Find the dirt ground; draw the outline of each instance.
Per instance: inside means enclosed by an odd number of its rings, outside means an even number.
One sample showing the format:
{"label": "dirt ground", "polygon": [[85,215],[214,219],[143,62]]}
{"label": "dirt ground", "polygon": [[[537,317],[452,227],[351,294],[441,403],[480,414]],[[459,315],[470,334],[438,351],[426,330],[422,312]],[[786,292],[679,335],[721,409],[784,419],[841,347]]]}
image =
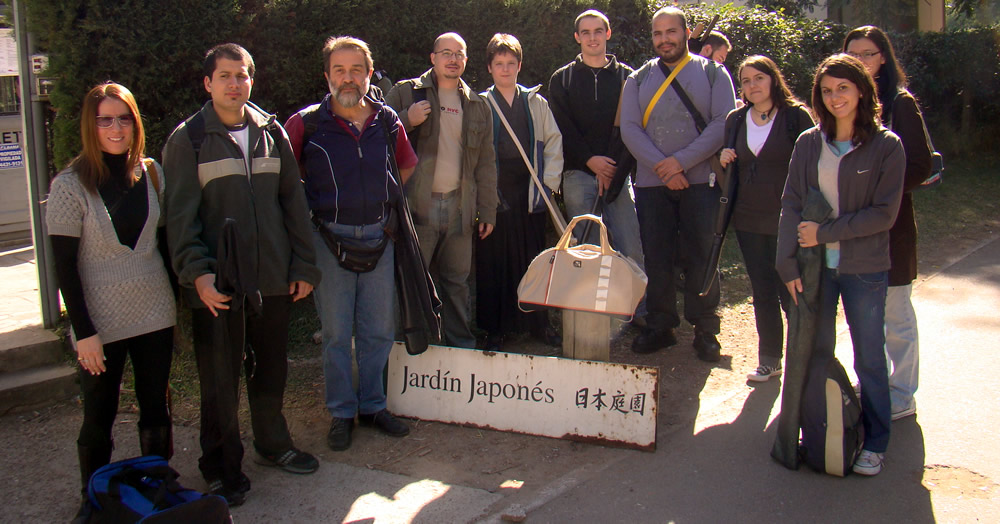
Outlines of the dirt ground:
{"label": "dirt ground", "polygon": [[[624,453],[643,453],[555,439],[463,427],[455,425],[411,420],[411,435],[401,439],[386,437],[367,428],[357,428],[353,446],[347,452],[331,452],[324,443],[330,419],[323,405],[323,383],[319,346],[306,342],[290,351],[291,362],[285,412],[297,446],[332,462],[504,493],[503,484],[511,479],[533,486],[544,486],[578,468],[605,463]],[[692,330],[686,324],[677,332],[680,343],[672,349],[641,356],[628,350],[636,330],[626,327],[613,339],[611,361],[660,368],[658,445],[669,445],[669,435],[677,431],[691,431],[699,409],[711,409],[748,385],[745,378],[756,366],[756,338],[752,308],[748,299],[749,284],[742,270],[727,271],[723,283],[722,361],[712,365],[698,360],[691,346]],[[71,516],[76,504],[75,490],[79,483],[73,442],[81,420],[78,398],[46,409],[0,417],[0,464],[8,489],[0,493],[0,521],[52,521]],[[971,227],[946,239],[947,249],[922,245],[920,267],[930,274],[992,235],[998,224],[991,221]],[[174,401],[175,426],[190,429],[181,432],[193,436],[198,423],[197,396],[181,389]],[[137,411],[125,387],[116,433],[133,433]],[[506,350],[554,356],[560,350],[528,340],[508,344]],[[197,457],[196,437],[190,436],[179,445]],[[243,423],[245,443],[250,450],[249,425],[244,404]],[[202,486],[200,479],[182,478],[182,482],[197,488]],[[120,446],[115,458],[135,447],[134,443]],[[181,474],[196,475],[196,470],[189,469]],[[41,499],[33,494],[47,492]]]}

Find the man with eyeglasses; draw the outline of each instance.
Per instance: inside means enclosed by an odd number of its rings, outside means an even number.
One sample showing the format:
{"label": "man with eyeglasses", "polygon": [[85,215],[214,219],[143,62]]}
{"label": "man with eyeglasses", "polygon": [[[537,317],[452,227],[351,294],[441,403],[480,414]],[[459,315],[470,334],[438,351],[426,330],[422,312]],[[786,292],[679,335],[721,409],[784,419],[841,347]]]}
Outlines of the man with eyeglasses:
{"label": "man with eyeglasses", "polygon": [[498,202],[492,114],[488,104],[461,79],[467,63],[467,45],[458,33],[444,33],[436,39],[430,58],[433,67],[418,78],[400,81],[387,93],[386,102],[397,112],[417,152],[418,164],[405,189],[421,249],[443,303],[442,319],[444,343],[455,347],[476,348],[476,342],[470,328],[469,293],[468,278],[471,270],[473,234],[485,239],[493,230]]}
{"label": "man with eyeglasses", "polygon": [[[240,373],[244,368],[257,463],[304,475],[316,471],[320,464],[313,456],[295,448],[282,411],[288,366],[287,349],[290,304],[308,296],[321,279],[313,248],[307,207],[296,160],[284,131],[273,116],[249,102],[255,69],[253,59],[243,47],[231,43],[214,46],[205,57],[203,85],[212,99],[172,132],[163,150],[168,236],[172,260],[186,304],[192,308],[192,327],[201,394],[200,469],[212,493],[224,497],[230,506],[243,504],[251,481],[242,471],[243,448],[238,417]],[[219,260],[220,245],[224,245],[229,260]]]}
{"label": "man with eyeglasses", "polygon": [[[617,159],[610,157],[615,120],[621,89],[626,78],[634,70],[607,52],[607,42],[611,35],[609,20],[605,14],[596,10],[586,10],[576,18],[574,37],[582,50],[575,60],[555,71],[551,76],[549,86],[550,107],[563,138],[564,164],[562,191],[567,213],[573,217],[593,212],[601,216],[610,233],[612,246],[642,267],[644,263],[631,181],[627,180],[619,196],[610,205],[599,200],[615,175]],[[636,312],[635,325],[645,324],[645,303],[641,302]],[[597,228],[592,228],[587,238],[580,242],[599,243]],[[578,238],[583,235],[584,225],[575,229]]]}

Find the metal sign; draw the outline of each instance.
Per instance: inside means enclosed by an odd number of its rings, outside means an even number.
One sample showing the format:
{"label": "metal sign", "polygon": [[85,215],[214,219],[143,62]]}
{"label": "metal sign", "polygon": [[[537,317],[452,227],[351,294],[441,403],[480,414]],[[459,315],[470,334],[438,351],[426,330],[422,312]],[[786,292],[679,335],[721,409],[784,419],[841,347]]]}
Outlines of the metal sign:
{"label": "metal sign", "polygon": [[[23,168],[23,154],[20,145],[16,143],[14,144],[0,144],[0,169]],[[21,173],[23,177],[23,171]]]}
{"label": "metal sign", "polygon": [[485,428],[655,451],[658,390],[658,368],[507,353],[496,353],[431,345],[425,353],[415,356],[407,354],[403,343],[396,343],[390,356],[387,393],[390,410],[399,415],[426,420],[464,424]]}

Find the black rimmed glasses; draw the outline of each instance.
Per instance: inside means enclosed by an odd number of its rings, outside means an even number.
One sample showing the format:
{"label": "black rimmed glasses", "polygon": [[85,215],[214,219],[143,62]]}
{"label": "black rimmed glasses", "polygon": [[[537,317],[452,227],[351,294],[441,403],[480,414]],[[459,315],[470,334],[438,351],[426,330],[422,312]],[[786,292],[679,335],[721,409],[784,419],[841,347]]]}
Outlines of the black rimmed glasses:
{"label": "black rimmed glasses", "polygon": [[449,61],[453,59],[460,61],[466,60],[467,56],[464,52],[460,51],[456,52],[446,49],[441,51],[436,51],[435,54],[439,55],[446,60]]}
{"label": "black rimmed glasses", "polygon": [[131,128],[134,123],[134,117],[130,113],[117,116],[97,116],[95,120],[97,128],[111,128],[114,124],[116,120],[121,128]]}
{"label": "black rimmed glasses", "polygon": [[861,60],[866,60],[881,54],[881,51],[865,51],[858,53],[850,53],[852,52],[846,53],[851,56]]}

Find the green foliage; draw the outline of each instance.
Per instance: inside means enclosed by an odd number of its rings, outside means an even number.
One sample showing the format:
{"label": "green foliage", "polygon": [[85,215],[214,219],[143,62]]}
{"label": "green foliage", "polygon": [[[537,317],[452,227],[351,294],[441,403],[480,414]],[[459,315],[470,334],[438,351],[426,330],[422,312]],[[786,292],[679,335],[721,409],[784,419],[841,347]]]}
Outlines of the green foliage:
{"label": "green foliage", "polygon": [[803,102],[808,103],[816,65],[824,58],[840,50],[847,28],[841,25],[827,21],[788,16],[782,12],[768,11],[762,7],[740,8],[732,5],[712,6],[702,4],[685,8],[689,25],[693,27],[698,22],[708,23],[715,14],[721,17],[715,28],[728,36],[733,47],[727,58],[726,64],[732,75],[736,77],[738,64],[749,55],[767,55],[777,63],[792,90]]}
{"label": "green foliage", "polygon": [[[171,130],[207,100],[202,84],[201,60],[206,49],[225,41],[238,41],[252,53],[258,66],[252,99],[283,120],[300,108],[318,101],[326,92],[321,55],[322,42],[330,35],[351,34],[370,43],[377,68],[386,70],[394,80],[418,76],[430,67],[429,55],[435,36],[453,30],[466,37],[470,57],[464,79],[478,91],[491,83],[483,58],[486,44],[495,32],[510,32],[520,39],[525,50],[520,82],[525,85],[547,84],[550,73],[580,53],[573,36],[573,20],[584,9],[595,8],[608,14],[613,29],[608,51],[634,66],[653,56],[649,33],[651,14],[667,0],[439,0],[430,11],[425,2],[416,0],[138,0],[123,2],[95,0],[27,0],[30,27],[50,56],[49,75],[58,78],[51,101],[57,112],[53,129],[55,165],[62,166],[79,151],[78,113],[82,97],[91,86],[109,79],[125,84],[135,93],[147,128],[147,154],[156,157]],[[976,136],[995,136],[1000,129],[1000,105],[993,96],[999,89],[996,26],[937,34],[892,35],[915,92],[927,109],[932,128],[991,130]],[[726,65],[734,75],[737,64],[749,54],[767,54],[779,64],[795,93],[807,102],[815,66],[824,57],[839,50],[848,28],[834,23],[790,16],[793,11],[810,8],[809,1],[789,0],[765,3],[785,10],[700,4],[685,6],[690,25],[721,15],[717,28],[728,35],[734,46]],[[950,140],[935,131],[938,148],[973,147],[977,137]],[[964,101],[973,104],[962,121]]]}
{"label": "green foliage", "polygon": [[935,145],[941,150],[961,154],[985,148],[992,151],[995,146],[995,138],[1000,131],[1000,104],[997,99],[1000,88],[1000,25],[935,33],[890,34],[899,59],[909,77],[910,89],[918,98],[934,137]]}
{"label": "green foliage", "polygon": [[180,121],[199,107],[204,101],[200,70],[204,53],[210,46],[233,37],[242,18],[234,1],[196,0],[113,2],[90,0],[31,0],[27,3],[30,28],[38,37],[41,46],[50,51],[49,75],[57,79],[50,101],[57,112],[54,122],[54,161],[56,166],[63,166],[80,151],[79,112],[83,97],[91,87],[110,79],[128,87],[136,96],[147,132],[147,154],[157,158],[167,135]]}

